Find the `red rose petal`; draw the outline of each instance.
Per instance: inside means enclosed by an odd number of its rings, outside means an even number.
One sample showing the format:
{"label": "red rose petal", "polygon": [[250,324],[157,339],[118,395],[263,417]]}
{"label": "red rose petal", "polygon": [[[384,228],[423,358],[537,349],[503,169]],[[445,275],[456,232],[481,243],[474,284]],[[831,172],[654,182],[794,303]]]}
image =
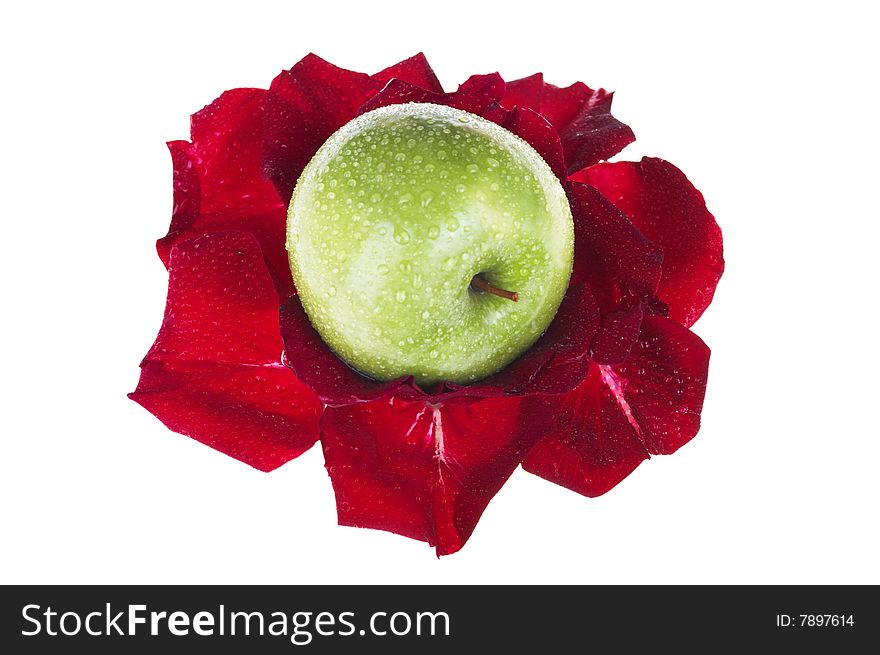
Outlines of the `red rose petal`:
{"label": "red rose petal", "polygon": [[378,93],[371,97],[360,109],[361,114],[386,106],[415,102],[445,105],[475,114],[497,123],[503,122],[510,113],[499,105],[504,93],[504,80],[496,73],[487,75],[474,75],[460,85],[457,91],[448,93],[433,92],[400,79],[393,80]]}
{"label": "red rose petal", "polygon": [[611,368],[632,411],[633,420],[640,428],[641,440],[651,454],[671,454],[693,438],[699,430],[701,412],[706,388],[710,350],[699,337],[673,320],[664,317],[650,316],[643,319],[640,337],[624,364]]}
{"label": "red rose petal", "polygon": [[600,89],[581,109],[571,121],[560,133],[570,174],[574,172],[615,155],[635,140],[635,135],[629,127],[618,120],[610,113],[613,94]]}
{"label": "red rose petal", "polygon": [[612,94],[602,89],[594,90],[579,82],[565,88],[560,88],[544,82],[542,74],[538,74],[508,83],[502,103],[504,107],[511,108],[518,106],[528,108],[544,116],[559,134],[564,150],[569,172],[574,172],[608,158],[619,152],[627,145],[635,140],[632,130],[611,115]]}
{"label": "red rose petal", "polygon": [[138,389],[129,396],[162,421],[170,430],[187,436],[263,471],[271,471],[307,451],[317,441],[320,407],[309,388],[301,383],[286,368],[272,369],[263,367],[255,371],[238,365],[220,364],[178,364],[171,369],[158,362],[146,361],[143,366]]}
{"label": "red rose petal", "polygon": [[267,91],[260,89],[234,89],[225,93],[191,117],[192,160],[199,175],[201,191],[200,211],[205,214],[222,213],[232,210],[244,213],[264,211],[268,202],[271,206],[280,205],[280,200],[261,174],[261,126]]}
{"label": "red rose petal", "polygon": [[[177,140],[166,143],[172,158],[173,172],[173,205],[171,222],[169,233],[180,232],[191,227],[199,217],[201,201],[200,181],[192,152],[192,144],[186,141]],[[159,253],[162,260],[167,265],[171,247],[168,243],[167,238],[159,240]]]}
{"label": "red rose petal", "polygon": [[386,106],[409,103],[424,103],[447,104],[442,101],[450,94],[436,93],[399,79],[393,79],[380,91],[365,102],[358,111],[358,115]]}
{"label": "red rose petal", "polygon": [[460,85],[457,91],[446,95],[446,100],[442,103],[483,117],[494,122],[500,122],[507,114],[500,105],[505,91],[505,82],[498,73],[481,75],[473,75]]}
{"label": "red rose petal", "polygon": [[294,291],[284,246],[286,211],[272,184],[263,177],[261,166],[261,124],[266,92],[258,89],[236,89],[227,92],[192,117],[191,142],[177,141],[168,143],[174,167],[174,207],[169,233],[156,244],[159,255],[167,266],[172,248],[179,242],[210,232],[236,230],[248,230],[259,242],[267,265],[280,297],[286,297]]}
{"label": "red rose petal", "polygon": [[266,175],[271,179],[284,203],[288,203],[297,180],[302,170],[323,142],[337,129],[353,117],[357,108],[374,92],[374,84],[367,75],[338,68],[314,55],[310,54],[287,71],[282,72],[271,82],[263,123],[263,165]]}
{"label": "red rose petal", "polygon": [[282,346],[280,335],[277,295],[265,266],[259,244],[250,233],[234,232],[207,235],[183,242],[172,250],[169,268],[169,291],[164,321],[153,347],[144,359],[139,386],[130,397],[149,410],[173,430],[189,436],[260,469],[269,471],[309,449],[317,439],[321,404],[312,392],[281,362]]}
{"label": "red rose petal", "polygon": [[564,182],[567,177],[566,167],[563,149],[558,135],[551,125],[541,116],[528,108],[516,108],[510,112],[508,117],[500,124],[527,142],[539,153],[559,179]]}
{"label": "red rose petal", "polygon": [[629,309],[632,299],[649,299],[656,291],[661,277],[662,251],[635,228],[625,215],[596,190],[589,186],[575,182],[566,186],[575,226],[575,258],[572,285],[585,281],[591,286],[603,314],[620,310],[622,302]]}
{"label": "red rose petal", "polygon": [[639,334],[644,313],[644,303],[636,303],[630,308],[608,314],[603,318],[601,327],[592,346],[591,358],[597,363],[607,365],[624,363]]}
{"label": "red rose petal", "polygon": [[504,80],[496,73],[486,75],[474,75],[460,85],[457,91],[448,93],[435,92],[401,79],[394,79],[362,105],[358,113],[362,114],[385,106],[415,102],[440,104],[450,106],[479,115],[495,122],[503,121],[509,113],[499,105],[504,92]]}
{"label": "red rose petal", "polygon": [[561,431],[542,440],[532,449],[523,463],[523,468],[529,472],[584,495],[594,497],[607,492],[632,472],[648,455],[618,404],[612,392],[602,381],[600,366],[593,364],[582,385],[558,401],[554,409],[564,427]]}
{"label": "red rose petal", "polygon": [[692,439],[698,432],[708,370],[709,350],[697,336],[671,319],[657,316],[643,318],[640,336],[625,363],[619,366],[594,365],[582,385],[561,399],[557,408],[563,422],[570,421],[569,425],[541,442],[530,452],[523,465],[527,471],[588,496],[595,496],[606,492],[629,474],[649,454],[670,454]]}
{"label": "red rose petal", "polygon": [[661,159],[645,158],[639,161],[597,165],[578,173],[575,177],[594,186],[623,211],[644,235],[664,249],[663,274],[657,295],[669,305],[669,317],[687,326],[692,325],[709,305],[724,268],[722,235],[702,196],[679,169]]}
{"label": "red rose petal", "polygon": [[321,425],[325,462],[336,493],[339,524],[385,530],[427,542],[436,547],[438,555],[450,554],[460,549],[468,539],[487,504],[508,478],[538,437],[549,430],[550,415],[535,400],[523,398],[460,399],[439,405],[388,398],[326,411]]}
{"label": "red rose petal", "polygon": [[372,76],[372,78],[383,86],[393,79],[399,79],[416,86],[435,93],[443,93],[443,88],[423,53],[418,53],[412,57],[389,67]]}
{"label": "red rose petal", "polygon": [[442,88],[421,53],[372,76],[336,67],[312,53],[274,79],[270,86],[263,124],[263,141],[262,158],[264,171],[275,185],[284,204],[288,204],[297,179],[305,166],[322,144],[338,129],[358,114],[358,110],[369,98],[378,92],[394,77],[419,88],[423,85],[430,91],[442,93]]}
{"label": "red rose petal", "polygon": [[597,93],[581,82],[577,82],[568,87],[563,88],[544,82],[543,73],[537,73],[527,77],[507,82],[502,105],[511,109],[518,106],[528,108],[544,116],[558,132],[564,129],[581,109]]}

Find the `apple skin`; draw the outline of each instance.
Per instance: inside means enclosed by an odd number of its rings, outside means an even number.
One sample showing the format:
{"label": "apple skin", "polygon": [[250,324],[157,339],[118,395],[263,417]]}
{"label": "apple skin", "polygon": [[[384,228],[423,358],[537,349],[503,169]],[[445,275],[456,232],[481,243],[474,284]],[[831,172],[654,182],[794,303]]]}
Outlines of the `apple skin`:
{"label": "apple skin", "polygon": [[[501,369],[530,347],[549,326],[567,289],[573,267],[573,219],[563,187],[540,155],[525,141],[494,123],[457,109],[425,102],[383,107],[355,118],[329,138],[300,175],[289,207],[287,244],[290,266],[301,302],[312,324],[328,346],[357,371],[382,382],[411,374],[423,388],[445,380],[460,384],[472,383]],[[471,288],[471,279],[478,274],[495,287],[519,293],[517,302]]]}

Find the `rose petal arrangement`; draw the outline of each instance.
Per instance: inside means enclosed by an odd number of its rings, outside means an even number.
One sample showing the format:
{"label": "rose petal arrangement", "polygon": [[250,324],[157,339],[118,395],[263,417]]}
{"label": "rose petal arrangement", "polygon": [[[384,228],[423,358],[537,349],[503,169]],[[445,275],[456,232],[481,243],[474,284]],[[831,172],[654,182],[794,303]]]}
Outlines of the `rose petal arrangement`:
{"label": "rose petal arrangement", "polygon": [[[660,159],[610,163],[606,161],[635,139],[632,130],[611,115],[612,94],[578,83],[562,88],[545,82],[541,73],[506,83],[498,74],[472,75],[453,92],[445,92],[421,53],[373,75],[348,71],[311,54],[275,78],[267,90],[246,88],[228,91],[191,117],[191,141],[170,141],[174,199],[170,230],[156,245],[169,274],[167,302],[160,334],[142,362],[139,384],[130,396],[169,427],[263,471],[271,471],[320,442],[336,498],[339,524],[385,530],[427,542],[441,555],[457,552],[471,535],[484,509],[517,467],[591,498],[609,491],[651,455],[673,453],[697,434],[706,385],[710,349],[689,329],[709,305],[724,267],[721,233],[701,194],[675,166]],[[411,375],[383,383],[357,373],[321,340],[299,300],[285,249],[288,205],[300,175],[322,145],[339,129],[367,111],[404,103],[444,105],[482,117],[522,138],[542,157],[565,191],[574,225],[574,258],[570,282],[554,319],[533,346],[500,371],[469,385],[444,382],[423,390]]]}

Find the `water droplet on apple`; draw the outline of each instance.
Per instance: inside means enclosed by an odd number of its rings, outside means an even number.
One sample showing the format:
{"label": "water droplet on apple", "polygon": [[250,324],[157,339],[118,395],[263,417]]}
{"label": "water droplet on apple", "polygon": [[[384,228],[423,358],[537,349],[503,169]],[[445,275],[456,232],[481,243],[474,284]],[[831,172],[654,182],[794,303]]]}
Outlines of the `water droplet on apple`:
{"label": "water droplet on apple", "polygon": [[422,312],[421,317],[424,320],[428,320],[430,317],[430,312],[426,310]]}
{"label": "water droplet on apple", "polygon": [[370,197],[370,202],[374,203],[378,203],[381,199],[381,196],[378,194],[372,194]]}
{"label": "water droplet on apple", "polygon": [[435,166],[432,164],[426,164],[424,167],[424,171],[427,173],[431,173],[435,170]]}
{"label": "water droplet on apple", "polygon": [[402,153],[397,153],[395,156],[395,160],[399,162],[401,162],[405,160],[406,159],[406,155],[405,154],[401,152]]}
{"label": "water droplet on apple", "polygon": [[475,173],[479,172],[479,167],[475,164],[469,164],[466,168],[467,171],[472,174],[477,174]]}
{"label": "water droplet on apple", "polygon": [[497,191],[499,190],[499,186],[498,183],[492,183],[490,186],[491,190],[493,191]]}
{"label": "water droplet on apple", "polygon": [[465,185],[461,184],[457,184],[455,188],[457,193],[463,193],[466,189]]}
{"label": "water droplet on apple", "polygon": [[456,231],[460,226],[459,221],[454,217],[450,217],[445,224],[446,228],[451,232]]}
{"label": "water droplet on apple", "polygon": [[439,352],[437,350],[433,350],[429,352],[431,359],[435,359],[439,356]]}
{"label": "water droplet on apple", "polygon": [[383,263],[384,264],[380,264],[377,268],[378,272],[382,275],[387,275],[390,271],[390,267],[387,265]]}
{"label": "water droplet on apple", "polygon": [[401,290],[400,290],[396,293],[395,297],[397,301],[398,302],[402,303],[406,301],[407,295],[405,291]]}
{"label": "water droplet on apple", "polygon": [[429,191],[426,190],[421,193],[420,198],[421,206],[426,207],[432,202],[433,198],[433,194]]}
{"label": "water droplet on apple", "polygon": [[496,158],[488,157],[486,161],[488,165],[490,168],[494,168],[499,166],[499,162]]}
{"label": "water droplet on apple", "polygon": [[411,148],[415,147],[416,143],[416,140],[412,138],[411,138],[407,140],[407,147]]}
{"label": "water droplet on apple", "polygon": [[410,262],[406,260],[404,260],[400,262],[399,267],[402,272],[408,274],[412,271],[412,266]]}
{"label": "water droplet on apple", "polygon": [[398,226],[399,227],[395,227],[394,235],[394,239],[397,243],[402,244],[407,244],[410,240],[410,234],[404,229]]}
{"label": "water droplet on apple", "polygon": [[327,290],[327,292],[328,296],[332,297],[336,295],[337,291],[337,290],[334,285],[330,285]]}
{"label": "water droplet on apple", "polygon": [[331,188],[335,188],[338,184],[338,183],[337,179],[332,179],[329,181],[329,185]]}
{"label": "water droplet on apple", "polygon": [[413,199],[412,195],[408,193],[404,193],[398,197],[398,205],[405,205],[411,203]]}
{"label": "water droplet on apple", "polygon": [[326,198],[330,200],[335,199],[335,193],[331,191],[326,194]]}
{"label": "water droplet on apple", "polygon": [[428,237],[433,240],[439,237],[441,231],[439,226],[433,225],[428,229]]}
{"label": "water droplet on apple", "polygon": [[470,122],[470,119],[466,116],[460,116],[458,120],[462,123],[466,123]]}

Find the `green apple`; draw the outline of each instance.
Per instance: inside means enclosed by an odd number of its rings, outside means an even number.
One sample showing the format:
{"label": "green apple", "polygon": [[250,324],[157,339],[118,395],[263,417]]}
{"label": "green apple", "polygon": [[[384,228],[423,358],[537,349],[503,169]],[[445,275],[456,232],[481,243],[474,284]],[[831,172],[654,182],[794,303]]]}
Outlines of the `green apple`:
{"label": "green apple", "polygon": [[498,125],[464,111],[432,104],[412,103],[381,108],[359,116],[341,128],[318,151],[299,177],[289,208],[287,243],[290,266],[298,293],[310,321],[329,347],[357,371],[382,382],[410,374],[423,387],[445,380],[467,385],[503,368],[532,345],[551,322],[568,287],[573,262],[573,222],[564,189],[545,161],[528,143]]}

